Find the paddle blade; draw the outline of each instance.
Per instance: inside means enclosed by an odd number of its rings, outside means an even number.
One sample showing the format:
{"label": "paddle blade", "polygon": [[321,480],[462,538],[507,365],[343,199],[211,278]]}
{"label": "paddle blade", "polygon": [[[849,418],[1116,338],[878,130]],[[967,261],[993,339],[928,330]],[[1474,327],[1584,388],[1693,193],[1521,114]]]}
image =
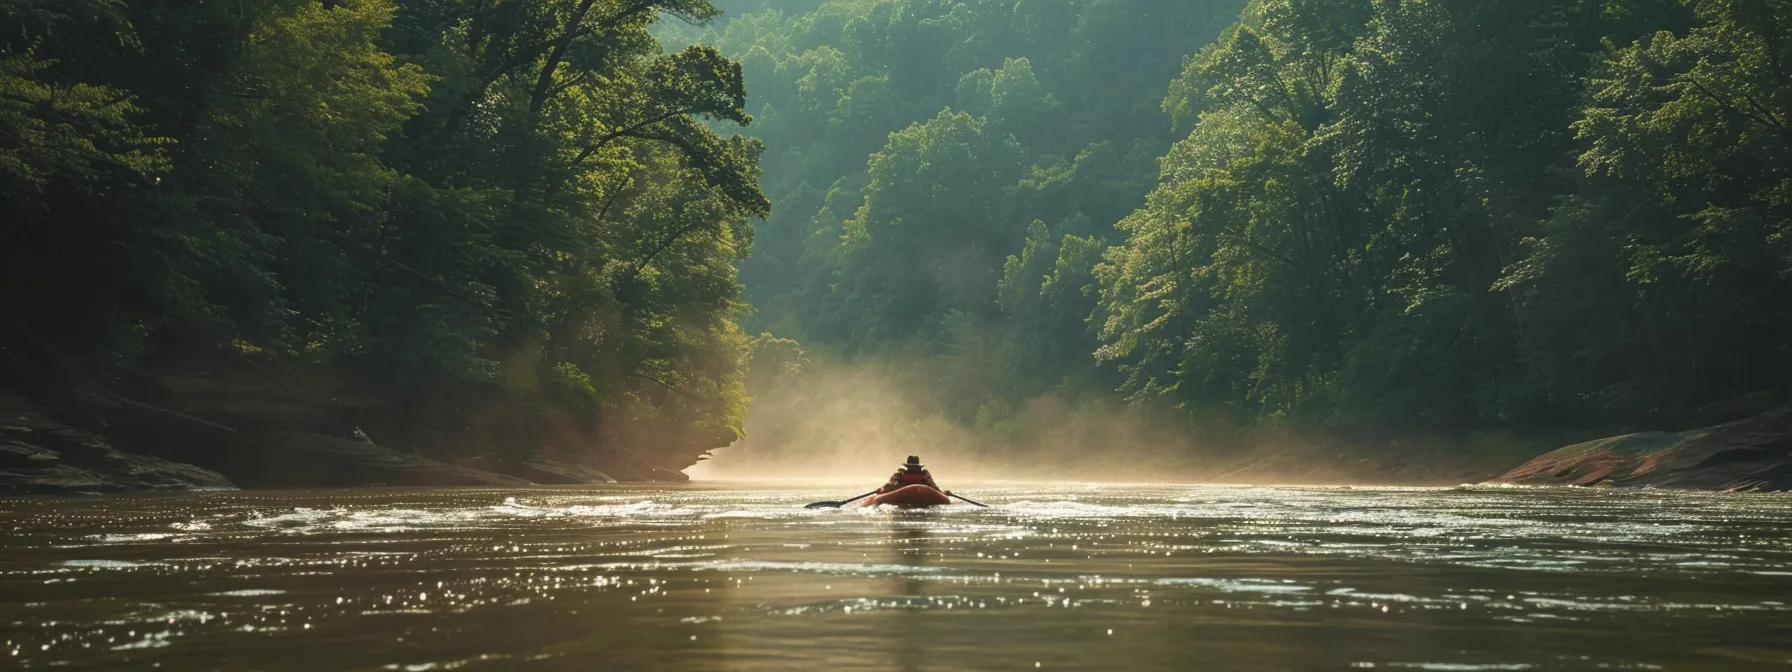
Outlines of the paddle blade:
{"label": "paddle blade", "polygon": [[859,495],[843,502],[811,502],[802,509],[838,509],[859,500],[864,500],[867,496],[876,495],[877,491],[870,491],[863,495]]}

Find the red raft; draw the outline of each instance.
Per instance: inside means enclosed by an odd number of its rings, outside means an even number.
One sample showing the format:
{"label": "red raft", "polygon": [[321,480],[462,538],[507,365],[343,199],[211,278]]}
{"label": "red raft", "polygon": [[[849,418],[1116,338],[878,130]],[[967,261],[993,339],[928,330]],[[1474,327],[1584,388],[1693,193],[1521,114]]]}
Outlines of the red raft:
{"label": "red raft", "polygon": [[951,504],[950,498],[941,491],[926,485],[917,484],[905,486],[890,492],[872,496],[862,501],[864,506],[890,505],[906,508],[917,508]]}

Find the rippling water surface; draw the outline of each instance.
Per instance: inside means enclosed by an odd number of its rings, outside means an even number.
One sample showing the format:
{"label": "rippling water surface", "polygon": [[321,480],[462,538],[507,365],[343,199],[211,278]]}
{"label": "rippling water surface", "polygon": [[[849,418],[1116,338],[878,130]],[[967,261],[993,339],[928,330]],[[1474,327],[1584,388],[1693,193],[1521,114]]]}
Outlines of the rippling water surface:
{"label": "rippling water surface", "polygon": [[666,488],[338,491],[234,493],[83,500],[0,500],[0,668],[333,670],[1147,669],[1722,670],[1792,668],[1792,496],[1546,489],[1417,489],[1004,485],[961,489],[992,508],[803,510],[802,503],[854,494],[849,490],[704,484]]}

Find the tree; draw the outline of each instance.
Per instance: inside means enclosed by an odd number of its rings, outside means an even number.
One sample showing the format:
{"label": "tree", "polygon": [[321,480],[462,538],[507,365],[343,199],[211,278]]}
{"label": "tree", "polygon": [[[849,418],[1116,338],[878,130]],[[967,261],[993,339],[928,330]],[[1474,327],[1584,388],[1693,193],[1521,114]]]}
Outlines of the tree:
{"label": "tree", "polygon": [[[366,420],[368,430],[390,442],[449,450],[428,437],[462,433],[480,417],[507,416],[508,428],[459,442],[637,455],[651,436],[665,460],[635,467],[672,466],[740,435],[745,399],[740,367],[748,345],[735,323],[744,310],[735,268],[752,247],[752,219],[770,215],[770,202],[758,188],[760,142],[717,134],[708,124],[747,125],[745,85],[739,64],[704,46],[663,53],[648,29],[661,15],[701,24],[719,13],[707,0],[395,2],[391,0],[233,0],[168,6],[93,2],[0,4],[0,131],[0,182],[8,212],[25,225],[2,234],[17,276],[0,295],[17,325],[0,344],[18,362],[31,343],[54,342],[90,377],[147,380],[172,367],[247,367],[255,373],[334,383],[387,401],[396,409]],[[8,381],[34,379],[21,364]]]}
{"label": "tree", "polygon": [[1577,159],[1585,177],[1574,195],[1555,210],[1541,234],[1527,240],[1532,252],[1503,280],[1537,316],[1530,337],[1533,383],[1559,405],[1579,413],[1625,421],[1649,418],[1699,419],[1699,407],[1740,395],[1784,389],[1789,289],[1788,221],[1792,214],[1791,150],[1792,88],[1786,44],[1792,37],[1792,6],[1784,2],[1700,2],[1689,2],[1698,22],[1682,33],[1659,31],[1606,53],[1586,80],[1591,101],[1571,127],[1585,147]]}

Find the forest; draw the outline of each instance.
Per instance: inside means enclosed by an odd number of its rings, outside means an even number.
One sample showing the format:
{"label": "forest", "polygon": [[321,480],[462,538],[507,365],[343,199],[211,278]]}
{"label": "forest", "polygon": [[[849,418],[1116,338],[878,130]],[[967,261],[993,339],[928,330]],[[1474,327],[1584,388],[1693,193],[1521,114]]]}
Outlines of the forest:
{"label": "forest", "polygon": [[[1677,429],[1734,419],[1782,404],[1792,390],[1792,0],[276,0],[0,0],[0,384],[66,408],[98,396],[172,400],[165,373],[228,369],[275,380],[389,443],[445,458],[490,442],[629,455],[673,471],[750,433],[776,443],[794,394],[830,367],[873,367],[919,398],[925,417],[1019,452],[1076,417],[1100,418],[1203,450],[1278,428],[1347,436],[1410,432]],[[1111,431],[1071,439],[1099,452]]]}
{"label": "forest", "polygon": [[[755,136],[766,141],[764,188],[777,205],[741,269],[753,307],[747,329],[798,341],[809,359],[893,359],[945,420],[1023,447],[1065,415],[1126,416],[1219,446],[1277,427],[1347,436],[1508,429],[1530,432],[1681,428],[1754,414],[1783,401],[1792,377],[1792,3],[1768,0],[1526,0],[1501,4],[1447,0],[1086,0],[1071,2],[757,2],[677,41],[710,44],[745,64]],[[1113,436],[1105,433],[1081,440],[1092,451]]]}
{"label": "forest", "polygon": [[[647,30],[655,20],[705,21],[719,13],[707,0],[576,1],[208,0],[175,3],[104,0],[6,0],[0,6],[0,176],[6,190],[0,248],[6,384],[69,406],[94,396],[179,402],[188,397],[168,374],[248,377],[273,390],[256,398],[319,409],[317,421],[339,436],[358,426],[375,440],[438,456],[485,449],[476,444],[638,453],[649,437],[685,459],[738,438],[744,413],[738,261],[750,252],[753,219],[771,208],[757,186],[760,143],[716,134],[703,121],[748,124],[740,65],[705,47],[663,52]],[[285,418],[202,403],[188,418],[251,424]]]}

